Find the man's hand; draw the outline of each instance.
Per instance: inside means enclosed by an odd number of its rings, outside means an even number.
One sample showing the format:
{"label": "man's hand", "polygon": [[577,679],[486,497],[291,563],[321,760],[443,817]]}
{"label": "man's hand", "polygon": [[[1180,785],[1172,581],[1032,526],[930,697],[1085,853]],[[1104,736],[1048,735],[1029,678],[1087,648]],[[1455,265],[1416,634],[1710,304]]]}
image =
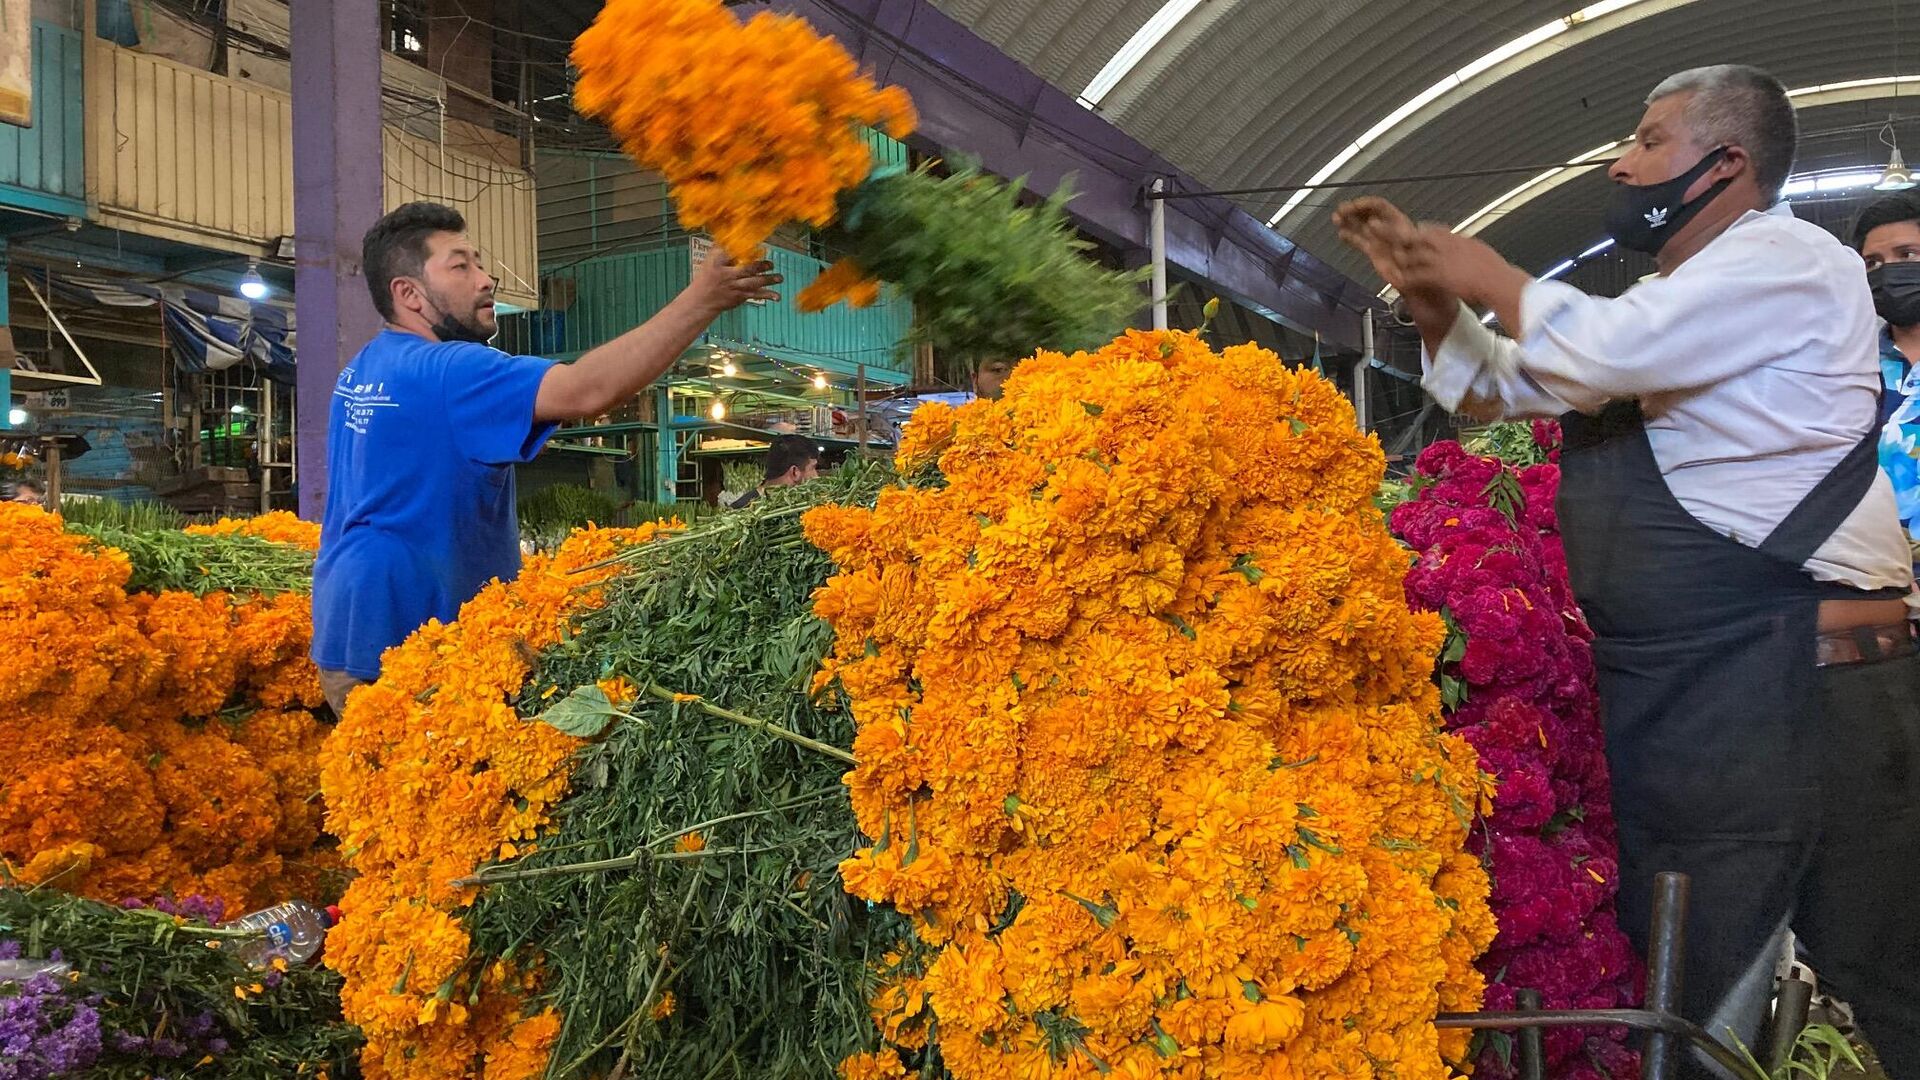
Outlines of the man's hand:
{"label": "man's hand", "polygon": [[783,282],[783,276],[773,273],[774,263],[762,260],[744,264],[736,264],[717,246],[694,272],[691,282],[683,294],[698,310],[710,319],[752,300],[778,301],[780,295],[771,288]]}
{"label": "man's hand", "polygon": [[1443,225],[1427,223],[1395,241],[1391,258],[1404,278],[1403,291],[1442,294],[1458,297],[1471,305],[1491,309],[1505,326],[1517,333],[1520,325],[1520,299],[1532,276],[1511,264],[1484,242],[1452,232]]}
{"label": "man's hand", "polygon": [[1342,204],[1333,215],[1343,240],[1365,253],[1379,274],[1399,292],[1430,351],[1436,352],[1459,316],[1459,302],[1453,292],[1410,279],[1401,261],[1401,252],[1418,241],[1419,229],[1405,213],[1382,198],[1366,197]]}
{"label": "man's hand", "polygon": [[1334,213],[1334,220],[1342,240],[1365,254],[1381,277],[1396,289],[1406,291],[1403,271],[1397,260],[1397,252],[1417,231],[1409,217],[1386,200],[1376,197],[1365,197],[1342,204]]}
{"label": "man's hand", "polygon": [[737,265],[717,249],[695,270],[690,284],[673,302],[642,325],[587,352],[574,363],[552,366],[540,383],[534,409],[534,420],[543,422],[597,415],[632,397],[667,371],[718,316],[750,300],[776,300],[780,297],[771,288],[783,280],[766,260]]}

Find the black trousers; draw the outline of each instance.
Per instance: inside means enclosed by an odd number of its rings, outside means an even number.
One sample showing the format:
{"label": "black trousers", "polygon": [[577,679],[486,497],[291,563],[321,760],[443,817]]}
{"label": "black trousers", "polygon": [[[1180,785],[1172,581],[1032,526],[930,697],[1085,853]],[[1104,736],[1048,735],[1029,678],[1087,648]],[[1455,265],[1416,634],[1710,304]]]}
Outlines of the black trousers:
{"label": "black trousers", "polygon": [[[1822,729],[1808,743],[1810,760],[1780,764],[1819,782],[1819,817],[1802,837],[1771,842],[1660,837],[1622,828],[1621,922],[1644,954],[1654,874],[1679,870],[1692,877],[1685,956],[1683,1014],[1726,1042],[1731,1030],[1762,1058],[1761,1035],[1783,928],[1792,928],[1827,993],[1851,1004],[1863,1032],[1893,1080],[1920,1080],[1920,656],[1821,669]],[[1698,1061],[1688,1062],[1687,1076],[1714,1076]],[[1751,797],[1765,800],[1769,791],[1755,790]]]}

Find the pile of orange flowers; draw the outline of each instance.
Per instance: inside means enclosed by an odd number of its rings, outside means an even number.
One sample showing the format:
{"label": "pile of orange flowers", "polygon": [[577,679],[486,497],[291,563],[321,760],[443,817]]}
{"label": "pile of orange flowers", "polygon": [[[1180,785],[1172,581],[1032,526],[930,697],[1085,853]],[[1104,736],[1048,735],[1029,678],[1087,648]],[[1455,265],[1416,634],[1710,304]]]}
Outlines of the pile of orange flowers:
{"label": "pile of orange flowers", "polygon": [[880,127],[895,138],[904,138],[915,126],[911,104],[903,90],[876,87],[839,43],[815,32],[800,17],[762,13],[743,23],[717,0],[609,0],[595,21],[575,42],[571,59],[579,72],[575,108],[608,124],[630,157],[665,176],[684,227],[707,230],[734,259],[748,260],[777,228],[792,221],[824,226],[833,219],[837,194],[865,180],[872,164],[861,128]]}
{"label": "pile of orange flowers", "polygon": [[264,597],[126,592],[130,569],[126,554],[65,531],[59,517],[22,504],[0,504],[0,667],[0,743],[9,749],[8,767],[0,777],[0,855],[24,878],[106,901],[196,895],[222,898],[231,912],[295,896],[322,898],[337,861],[320,843],[316,755],[325,730],[311,711],[324,702],[316,673],[306,654],[312,631],[308,599],[295,593]]}
{"label": "pile of orange flowers", "polygon": [[309,522],[288,511],[272,511],[255,517],[241,518],[222,518],[211,524],[188,525],[184,531],[190,534],[207,535],[246,535],[270,541],[289,544],[310,551],[318,551],[321,529],[317,523]]}
{"label": "pile of orange flowers", "polygon": [[341,902],[343,921],[330,932],[324,961],[344,976],[343,1011],[367,1036],[361,1064],[369,1079],[514,1080],[542,1073],[561,1022],[556,1013],[523,1007],[540,974],[474,958],[461,916],[478,891],[455,883],[483,864],[524,853],[568,787],[570,757],[582,741],[517,713],[513,704],[539,651],[559,641],[565,619],[598,599],[582,587],[605,579],[611,568],[585,569],[677,522],[628,529],[578,531],[552,556],[531,557],[514,583],[494,582],[462,607],[454,624],[429,623],[384,656],[380,681],[355,692],[320,756],[328,822],[357,874]]}
{"label": "pile of orange flowers", "polygon": [[1001,400],[916,412],[898,455],[907,475],[937,461],[946,485],[886,490],[875,509],[820,508],[804,519],[808,535],[840,568],[815,602],[837,637],[824,678],[845,688],[859,729],[848,784],[857,821],[870,842],[841,866],[849,892],[915,917],[917,940],[888,959],[872,1010],[883,1044],[842,1064],[847,1078],[900,1077],[924,1064],[930,1039],[955,1077],[1447,1077],[1466,1059],[1467,1034],[1435,1029],[1436,1011],[1476,1008],[1484,985],[1472,962],[1494,936],[1483,869],[1462,847],[1484,787],[1472,748],[1441,732],[1432,663],[1445,631],[1438,616],[1409,611],[1401,587],[1407,560],[1369,504],[1383,473],[1383,454],[1333,385],[1250,344],[1214,353],[1194,333],[1129,333],[1093,354],[1041,354],[1019,366]]}

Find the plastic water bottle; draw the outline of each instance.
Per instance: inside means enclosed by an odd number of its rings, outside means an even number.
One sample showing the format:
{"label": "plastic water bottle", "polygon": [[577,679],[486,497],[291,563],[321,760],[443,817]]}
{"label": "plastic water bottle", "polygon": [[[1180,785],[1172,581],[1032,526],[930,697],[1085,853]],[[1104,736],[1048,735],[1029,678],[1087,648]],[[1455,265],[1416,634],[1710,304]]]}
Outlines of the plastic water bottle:
{"label": "plastic water bottle", "polygon": [[332,905],[322,909],[296,899],[242,917],[227,923],[228,927],[263,931],[263,937],[251,937],[236,943],[233,955],[255,968],[268,968],[275,956],[283,958],[289,966],[304,965],[321,952],[327,930],[338,922],[340,911]]}
{"label": "plastic water bottle", "polygon": [[65,976],[72,971],[71,965],[63,961],[15,958],[0,960],[0,983],[26,983],[41,975],[49,975],[57,978]]}

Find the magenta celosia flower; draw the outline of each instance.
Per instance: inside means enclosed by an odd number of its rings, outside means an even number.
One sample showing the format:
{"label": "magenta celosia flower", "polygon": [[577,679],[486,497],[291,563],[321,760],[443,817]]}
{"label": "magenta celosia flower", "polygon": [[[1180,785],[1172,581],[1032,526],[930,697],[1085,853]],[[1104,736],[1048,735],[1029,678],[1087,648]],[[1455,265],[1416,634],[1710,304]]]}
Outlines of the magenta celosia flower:
{"label": "magenta celosia flower", "polygon": [[[1492,812],[1472,841],[1489,865],[1499,937],[1480,965],[1490,980],[1486,1008],[1511,1008],[1518,988],[1540,990],[1548,1008],[1609,1008],[1638,1001],[1639,967],[1615,919],[1617,852],[1588,624],[1573,600],[1554,505],[1560,480],[1557,463],[1515,469],[1446,441],[1423,450],[1414,466],[1429,485],[1390,514],[1393,531],[1419,556],[1404,580],[1408,602],[1421,609],[1444,612],[1465,644],[1437,675],[1465,683],[1466,696],[1447,716],[1448,726],[1472,743],[1497,785]],[[1556,1030],[1545,1039],[1550,1074],[1560,1080],[1632,1075],[1638,1067],[1620,1032]],[[1487,1043],[1475,1074],[1485,1080],[1507,1080],[1515,1064]],[[1511,474],[1522,497],[1509,514],[1491,504],[1489,493],[1502,472]],[[1561,434],[1557,423],[1537,422],[1532,436],[1557,462]]]}

